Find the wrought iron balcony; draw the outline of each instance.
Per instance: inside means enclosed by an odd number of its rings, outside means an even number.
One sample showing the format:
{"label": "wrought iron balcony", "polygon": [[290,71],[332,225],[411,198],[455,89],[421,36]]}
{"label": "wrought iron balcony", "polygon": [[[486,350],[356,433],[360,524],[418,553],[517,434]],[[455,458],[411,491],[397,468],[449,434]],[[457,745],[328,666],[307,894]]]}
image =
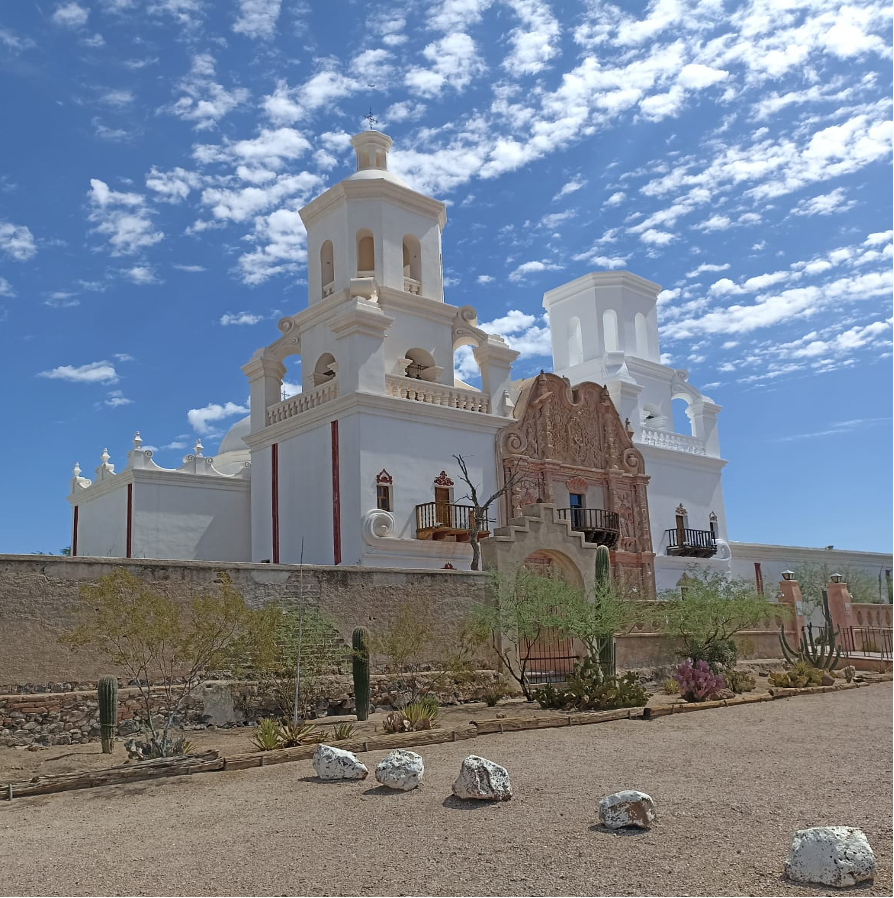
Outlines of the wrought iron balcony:
{"label": "wrought iron balcony", "polygon": [[612,548],[616,545],[620,536],[620,519],[618,513],[596,508],[569,507],[557,509],[561,519],[570,521],[572,530],[584,532],[586,541]]}
{"label": "wrought iron balcony", "polygon": [[[473,510],[472,506],[433,501],[416,506],[416,538],[461,542],[469,542]],[[490,535],[490,522],[488,519],[484,529],[478,530],[478,536],[482,538]]]}
{"label": "wrought iron balcony", "polygon": [[687,528],[674,528],[665,531],[667,542],[667,555],[709,558],[716,554],[717,548],[713,531],[709,530],[699,530]]}

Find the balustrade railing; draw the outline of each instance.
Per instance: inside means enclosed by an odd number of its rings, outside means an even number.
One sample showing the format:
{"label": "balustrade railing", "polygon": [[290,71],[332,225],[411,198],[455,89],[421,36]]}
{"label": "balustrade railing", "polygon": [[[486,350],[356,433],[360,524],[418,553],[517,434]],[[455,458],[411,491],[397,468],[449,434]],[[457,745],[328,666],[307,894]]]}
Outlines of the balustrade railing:
{"label": "balustrade railing", "polygon": [[702,456],[706,455],[706,449],[704,441],[694,437],[673,432],[642,427],[638,441],[644,445]]}
{"label": "balustrade railing", "polygon": [[620,517],[618,513],[596,508],[571,507],[557,509],[560,518],[571,522],[571,529],[585,533],[587,541],[599,543],[611,547],[615,547],[620,535]]}
{"label": "balustrade railing", "polygon": [[707,557],[714,555],[717,550],[714,532],[710,530],[705,531],[687,528],[680,529],[674,528],[665,531],[668,554],[687,555],[693,555]]}
{"label": "balustrade railing", "polygon": [[490,401],[488,396],[477,391],[460,388],[394,375],[386,375],[386,390],[389,396],[440,406],[485,413],[490,413]]}
{"label": "balustrade railing", "polygon": [[[473,506],[434,501],[416,506],[416,520],[417,532],[450,531],[456,531],[469,532],[472,521]],[[488,518],[480,532],[484,532],[490,530],[490,522]]]}
{"label": "balustrade railing", "polygon": [[421,291],[421,282],[409,277],[404,277],[404,291],[415,295],[419,295]]}
{"label": "balustrade railing", "polygon": [[296,416],[310,409],[337,398],[339,394],[337,380],[333,379],[328,382],[309,391],[297,394],[267,408],[267,424],[271,425]]}

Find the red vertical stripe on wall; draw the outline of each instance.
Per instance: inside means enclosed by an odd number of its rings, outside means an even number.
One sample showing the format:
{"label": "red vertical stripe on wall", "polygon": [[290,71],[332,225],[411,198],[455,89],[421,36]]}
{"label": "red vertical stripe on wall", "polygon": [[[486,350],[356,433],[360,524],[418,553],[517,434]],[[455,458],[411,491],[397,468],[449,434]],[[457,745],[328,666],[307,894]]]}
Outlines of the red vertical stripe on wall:
{"label": "red vertical stripe on wall", "polygon": [[272,492],[271,501],[272,523],[272,563],[278,564],[280,560],[279,555],[279,504],[278,500],[279,496],[278,481],[278,444],[274,443],[271,447],[271,486]]}
{"label": "red vertical stripe on wall", "polygon": [[338,421],[331,421],[331,436],[332,478],[333,548],[334,564],[339,565],[341,561],[340,503],[339,451]]}
{"label": "red vertical stripe on wall", "polygon": [[73,511],[72,537],[71,554],[73,556],[77,556],[78,552],[78,530],[79,506],[74,506]]}
{"label": "red vertical stripe on wall", "polygon": [[760,562],[754,562],[756,589],[759,595],[764,595],[764,587]]}
{"label": "red vertical stripe on wall", "polygon": [[126,526],[126,558],[132,558],[132,528],[133,506],[133,483],[127,485],[127,513]]}

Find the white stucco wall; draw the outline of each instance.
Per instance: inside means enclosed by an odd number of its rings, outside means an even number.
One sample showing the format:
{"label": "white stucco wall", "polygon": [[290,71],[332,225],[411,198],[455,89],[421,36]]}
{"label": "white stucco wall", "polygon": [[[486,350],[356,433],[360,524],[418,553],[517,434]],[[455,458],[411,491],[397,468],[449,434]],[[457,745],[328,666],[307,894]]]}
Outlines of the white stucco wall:
{"label": "white stucco wall", "polygon": [[885,596],[885,571],[894,569],[894,561],[891,554],[820,548],[783,546],[737,542],[729,543],[732,553],[732,576],[755,582],[755,562],[760,563],[765,590],[769,594],[782,578],[782,571],[795,569],[800,565],[828,565],[832,574],[836,567],[858,569],[878,582],[881,574],[881,596]]}
{"label": "white stucco wall", "polygon": [[251,561],[250,506],[250,482],[246,480],[233,480],[203,475],[193,476],[182,474],[172,478],[142,478],[134,486],[132,556],[138,558]]}
{"label": "white stucco wall", "polygon": [[78,540],[77,555],[82,556],[111,557],[124,557],[126,553],[126,523],[127,489],[126,484],[122,483],[110,491],[92,498],[80,496],[78,502]]}

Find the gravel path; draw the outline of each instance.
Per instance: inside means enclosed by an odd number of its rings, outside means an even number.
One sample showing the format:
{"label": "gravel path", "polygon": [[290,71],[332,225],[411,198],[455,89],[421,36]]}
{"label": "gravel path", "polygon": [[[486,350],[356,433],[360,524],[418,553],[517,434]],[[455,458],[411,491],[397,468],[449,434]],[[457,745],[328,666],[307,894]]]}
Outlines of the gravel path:
{"label": "gravel path", "polygon": [[[792,831],[809,825],[848,824],[864,829],[876,853],[879,877],[862,895],[891,895],[892,686],[885,684],[858,690],[664,718],[654,722],[625,721],[575,728],[523,732],[422,749],[427,768],[425,785],[413,793],[384,793],[374,783],[322,784],[314,780],[309,762],[178,780],[74,792],[0,804],[0,893],[13,895],[818,895],[824,891],[793,887],[782,879],[781,869]],[[508,766],[517,798],[499,805],[463,803],[448,797],[462,757],[474,751]],[[650,831],[631,835],[602,832],[595,825],[596,801],[605,794],[626,787],[648,791],[656,800],[660,822]],[[362,757],[371,768],[385,753],[371,751]]]}

